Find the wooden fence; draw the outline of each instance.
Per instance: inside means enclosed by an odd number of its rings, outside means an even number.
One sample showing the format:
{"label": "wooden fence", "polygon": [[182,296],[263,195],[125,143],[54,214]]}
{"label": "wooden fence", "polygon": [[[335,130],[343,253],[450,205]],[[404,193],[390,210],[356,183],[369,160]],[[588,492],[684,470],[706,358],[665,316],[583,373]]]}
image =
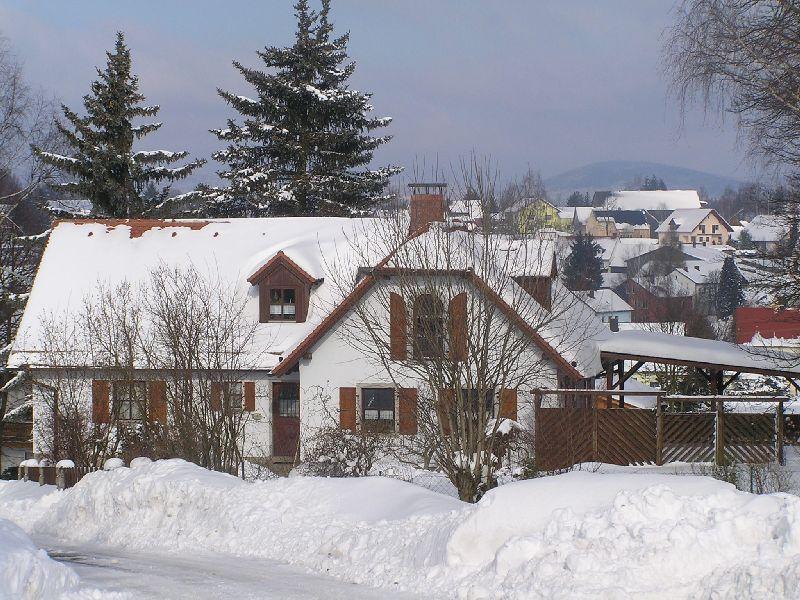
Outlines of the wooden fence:
{"label": "wooden fence", "polygon": [[[535,454],[537,466],[543,470],[562,469],[581,462],[602,462],[622,465],[661,464],[678,461],[691,462],[783,462],[783,404],[786,397],[746,396],[672,396],[651,392],[559,389],[555,390],[535,390]],[[656,409],[614,408],[598,408],[596,400],[608,398],[605,405],[611,406],[610,396],[657,396]],[[723,409],[724,402],[766,402],[776,402],[776,412],[772,414],[727,413]],[[547,408],[541,406],[543,397],[549,395],[570,398],[581,396],[591,399],[586,408],[568,407]],[[664,403],[683,406],[687,403],[707,403],[714,407],[714,411],[696,412],[667,412],[661,409]]]}

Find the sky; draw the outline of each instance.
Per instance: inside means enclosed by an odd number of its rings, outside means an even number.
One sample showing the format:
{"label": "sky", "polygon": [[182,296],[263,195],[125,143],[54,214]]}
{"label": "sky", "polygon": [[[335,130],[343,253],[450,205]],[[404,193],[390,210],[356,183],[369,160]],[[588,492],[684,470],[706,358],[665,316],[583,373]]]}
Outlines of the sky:
{"label": "sky", "polygon": [[[638,160],[660,162],[741,178],[753,172],[731,124],[694,107],[682,120],[662,71],[663,30],[673,21],[671,0],[597,0],[480,2],[468,0],[333,0],[332,19],[338,32],[350,31],[349,54],[358,65],[350,87],[372,93],[376,116],[391,116],[394,120],[388,131],[395,138],[377,152],[372,165],[395,164],[411,171],[415,165],[447,171],[470,152],[492,159],[505,178],[519,176],[531,167],[546,177],[599,160]],[[0,32],[10,40],[30,82],[77,110],[118,30],[124,30],[147,102],[161,105],[162,130],[146,138],[145,149],[189,150],[193,156],[208,158],[221,145],[207,130],[223,126],[232,113],[215,91],[218,87],[246,95],[251,90],[230,63],[234,60],[257,67],[256,49],[292,43],[295,23],[290,0],[193,0],[110,2],[104,0],[58,1],[0,0]],[[213,181],[219,165],[211,161],[188,182]]]}

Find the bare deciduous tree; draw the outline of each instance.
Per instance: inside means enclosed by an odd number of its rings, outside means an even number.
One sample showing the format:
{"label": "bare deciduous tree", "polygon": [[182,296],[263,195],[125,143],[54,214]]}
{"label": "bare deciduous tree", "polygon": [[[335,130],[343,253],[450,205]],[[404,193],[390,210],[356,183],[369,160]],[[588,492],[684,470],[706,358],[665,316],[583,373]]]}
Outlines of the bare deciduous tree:
{"label": "bare deciduous tree", "polygon": [[[33,371],[33,384],[39,391],[43,409],[37,423],[39,446],[53,458],[68,458],[87,464],[100,464],[107,457],[119,454],[127,456],[180,457],[215,470],[238,472],[243,464],[242,447],[247,414],[244,410],[241,383],[244,374],[258,364],[258,352],[254,344],[256,326],[245,312],[245,302],[217,277],[204,277],[193,267],[180,268],[161,266],[151,271],[148,280],[134,284],[126,282],[114,287],[100,285],[75,313],[48,316],[44,324],[39,368]],[[91,386],[99,379],[109,382],[110,403],[108,415],[93,415]]]}
{"label": "bare deciduous tree", "polygon": [[[382,221],[376,229],[352,243],[360,265],[376,265],[375,257],[388,257],[368,272],[376,281],[368,297],[352,306],[353,319],[346,320],[342,331],[348,343],[377,365],[400,391],[414,387],[416,435],[397,439],[400,452],[416,454],[419,462],[442,470],[456,487],[462,500],[474,501],[494,485],[508,431],[514,428],[519,413],[530,407],[530,390],[556,382],[576,386],[578,381],[566,382],[565,376],[576,371],[567,363],[556,366],[541,346],[549,344],[564,356],[577,356],[584,341],[593,334],[590,310],[554,278],[554,240],[535,235],[517,239],[499,233],[490,226],[472,228],[435,222],[424,232],[408,235],[408,223],[402,214]],[[474,158],[460,166],[458,198],[468,189],[483,202],[495,196],[496,175],[489,165]],[[344,298],[360,282],[341,273],[337,283]],[[373,427],[365,418],[358,427]],[[401,402],[401,431],[404,416]]]}
{"label": "bare deciduous tree", "polygon": [[[797,69],[800,59],[800,8],[796,1],[769,0],[684,0],[677,6],[677,20],[669,32],[665,50],[666,67],[673,80],[673,90],[684,109],[697,97],[710,110],[719,111],[734,117],[753,154],[785,170],[794,178],[800,170],[800,76]],[[756,284],[770,292],[772,302],[779,308],[800,307],[800,248],[798,244],[798,183],[794,182],[781,206],[771,207],[783,217],[789,234],[777,251],[765,253],[760,264],[762,276]]]}
{"label": "bare deciduous tree", "polygon": [[30,87],[25,81],[21,65],[14,55],[7,40],[0,33],[0,440],[3,435],[3,425],[8,405],[7,385],[13,384],[15,372],[5,367],[7,354],[16,331],[43,247],[44,237],[26,235],[18,223],[9,216],[20,202],[31,200],[42,182],[49,179],[53,172],[33,160],[30,144],[39,144],[49,149],[56,149],[61,142],[53,121],[54,107],[52,101]]}
{"label": "bare deciduous tree", "polygon": [[673,80],[675,93],[684,108],[697,96],[710,109],[723,111],[734,116],[754,151],[769,159],[792,165],[800,165],[800,77],[796,71],[800,57],[800,7],[796,2],[777,0],[683,0],[676,9],[677,20],[668,33],[666,48],[666,67]]}

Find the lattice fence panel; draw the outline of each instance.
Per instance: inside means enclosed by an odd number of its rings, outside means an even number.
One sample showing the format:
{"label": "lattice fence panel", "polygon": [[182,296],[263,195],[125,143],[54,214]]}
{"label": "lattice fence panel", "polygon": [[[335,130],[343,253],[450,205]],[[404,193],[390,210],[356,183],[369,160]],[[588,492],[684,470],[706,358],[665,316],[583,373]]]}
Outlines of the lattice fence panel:
{"label": "lattice fence panel", "polygon": [[553,470],[566,468],[578,463],[593,460],[593,413],[592,409],[567,408],[542,408],[537,411],[537,418],[535,447],[537,468],[544,470]]}
{"label": "lattice fence panel", "polygon": [[607,463],[625,465],[648,464],[656,461],[656,418],[655,411],[649,410],[625,409],[598,410],[598,423],[597,428],[599,461]]}
{"label": "lattice fence panel", "polygon": [[712,461],[714,457],[715,415],[711,413],[666,413],[662,415],[663,421],[663,462],[683,461],[688,462],[703,462]]}
{"label": "lattice fence panel", "polygon": [[775,438],[775,415],[763,414],[747,414],[725,413],[722,420],[723,426],[725,458],[733,462],[748,462],[757,463],[770,462],[776,459]]}

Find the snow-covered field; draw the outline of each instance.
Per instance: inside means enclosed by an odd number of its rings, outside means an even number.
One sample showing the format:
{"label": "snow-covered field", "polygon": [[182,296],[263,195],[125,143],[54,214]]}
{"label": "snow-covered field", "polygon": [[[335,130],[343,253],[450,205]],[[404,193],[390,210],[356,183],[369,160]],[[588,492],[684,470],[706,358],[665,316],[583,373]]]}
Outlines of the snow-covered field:
{"label": "snow-covered field", "polygon": [[[401,590],[424,597],[461,598],[800,598],[800,498],[787,494],[753,496],[711,478],[656,474],[579,472],[503,485],[474,506],[407,483],[380,477],[353,479],[288,478],[249,483],[174,459],[88,475],[73,489],[62,492],[30,483],[0,482],[0,517],[15,522],[34,538],[60,548],[112,548],[120,562],[142,563],[144,555],[169,556],[163,569],[181,571],[175,560],[217,555],[228,566],[236,556],[243,561],[277,561],[294,565],[288,573],[332,576],[342,581],[378,587],[386,598]],[[25,546],[29,553],[55,569],[33,546]],[[6,552],[0,559],[0,570],[10,564]],[[14,597],[4,580],[0,590]],[[58,596],[30,593],[30,599]],[[64,589],[73,585],[66,574]]]}

